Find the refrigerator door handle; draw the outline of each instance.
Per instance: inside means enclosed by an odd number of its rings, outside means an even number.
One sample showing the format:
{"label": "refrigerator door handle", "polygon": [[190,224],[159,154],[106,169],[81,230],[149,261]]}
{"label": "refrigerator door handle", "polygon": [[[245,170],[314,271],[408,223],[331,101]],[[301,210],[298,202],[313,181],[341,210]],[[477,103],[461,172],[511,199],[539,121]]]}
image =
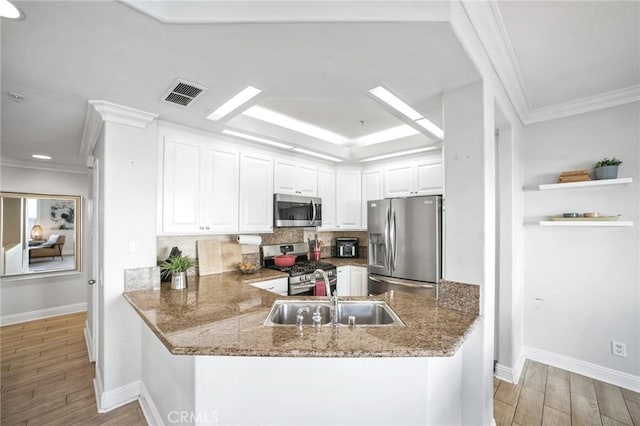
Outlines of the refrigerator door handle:
{"label": "refrigerator door handle", "polygon": [[393,211],[392,228],[392,234],[391,238],[392,242],[392,270],[395,270],[397,266],[397,243],[396,222],[396,218],[395,211]]}
{"label": "refrigerator door handle", "polygon": [[390,270],[390,256],[391,252],[390,247],[390,220],[389,222],[390,215],[390,211],[387,207],[385,222],[384,234],[385,244],[385,255],[384,260],[385,266],[384,264],[386,270]]}

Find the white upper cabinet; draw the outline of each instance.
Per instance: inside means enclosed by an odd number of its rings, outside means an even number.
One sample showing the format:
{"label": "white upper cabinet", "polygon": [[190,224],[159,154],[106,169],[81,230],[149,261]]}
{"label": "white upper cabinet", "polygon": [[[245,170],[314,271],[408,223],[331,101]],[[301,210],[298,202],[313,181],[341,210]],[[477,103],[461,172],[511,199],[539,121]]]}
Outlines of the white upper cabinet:
{"label": "white upper cabinet", "polygon": [[277,193],[286,194],[310,196],[314,197],[318,195],[318,167],[314,164],[302,162],[300,159],[284,158],[277,158],[275,161],[274,174],[274,185],[273,192]]}
{"label": "white upper cabinet", "polygon": [[273,232],[273,157],[262,153],[242,152],[240,158],[240,173],[239,232]]}
{"label": "white upper cabinet", "polygon": [[[160,196],[161,201],[162,225],[161,233],[180,233],[199,234],[236,232],[238,225],[238,189],[239,151],[232,146],[200,135],[171,129],[163,133],[162,178],[162,190]],[[221,204],[227,207],[220,209]]]}
{"label": "white upper cabinet", "polygon": [[367,168],[363,170],[362,175],[362,220],[361,225],[362,229],[367,229],[367,201],[378,200],[384,198],[383,183],[383,170],[379,167],[374,168]]}
{"label": "white upper cabinet", "polygon": [[423,160],[415,160],[386,166],[384,172],[384,198],[404,197],[440,194],[442,193],[442,162],[437,162],[433,159],[427,159]]}
{"label": "white upper cabinet", "polygon": [[443,193],[443,168],[442,163],[422,162],[416,164],[416,183],[415,187],[416,195],[438,195]]}
{"label": "white upper cabinet", "polygon": [[239,173],[239,151],[230,149],[224,149],[216,145],[206,146],[203,159],[206,166],[203,170],[206,177],[203,183],[203,193],[201,201],[203,207],[203,217],[202,222],[214,232],[218,233],[227,232],[234,233],[238,228]]}
{"label": "white upper cabinet", "polygon": [[321,230],[331,230],[336,228],[336,174],[334,169],[330,168],[320,167],[318,170],[318,197],[322,199],[322,226],[317,229]]}
{"label": "white upper cabinet", "polygon": [[338,169],[336,173],[336,217],[337,221],[336,228],[340,230],[361,230],[362,208],[362,200],[361,193],[362,189],[361,180],[361,168],[350,168],[348,169]]}

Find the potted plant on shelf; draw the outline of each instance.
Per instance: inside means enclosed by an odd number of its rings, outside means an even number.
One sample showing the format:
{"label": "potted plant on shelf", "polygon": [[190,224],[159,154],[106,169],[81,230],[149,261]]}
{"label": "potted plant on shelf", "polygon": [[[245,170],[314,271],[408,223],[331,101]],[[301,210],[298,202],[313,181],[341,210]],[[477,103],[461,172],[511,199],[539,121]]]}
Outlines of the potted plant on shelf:
{"label": "potted plant on shelf", "polygon": [[171,289],[178,290],[185,289],[187,286],[187,280],[186,273],[188,269],[197,265],[196,260],[186,255],[177,255],[169,257],[165,262],[163,262],[160,266],[161,271],[166,271],[171,273]]}
{"label": "potted plant on shelf", "polygon": [[611,179],[616,179],[618,174],[618,167],[622,162],[622,161],[614,157],[611,160],[606,157],[596,163],[594,170],[595,178],[596,180]]}

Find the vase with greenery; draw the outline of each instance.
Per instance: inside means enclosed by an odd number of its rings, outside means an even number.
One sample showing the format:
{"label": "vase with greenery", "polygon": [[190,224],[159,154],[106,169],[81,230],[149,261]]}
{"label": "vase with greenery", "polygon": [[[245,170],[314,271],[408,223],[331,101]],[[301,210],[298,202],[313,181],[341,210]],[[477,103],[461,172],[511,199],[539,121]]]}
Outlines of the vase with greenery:
{"label": "vase with greenery", "polygon": [[594,170],[595,180],[610,179],[616,179],[618,174],[618,167],[622,162],[622,161],[614,157],[610,159],[606,157],[596,163]]}
{"label": "vase with greenery", "polygon": [[171,288],[177,290],[183,289],[187,287],[187,282],[186,273],[188,269],[197,265],[196,260],[186,255],[179,255],[170,257],[164,262],[160,266],[161,271],[166,271],[171,273]]}

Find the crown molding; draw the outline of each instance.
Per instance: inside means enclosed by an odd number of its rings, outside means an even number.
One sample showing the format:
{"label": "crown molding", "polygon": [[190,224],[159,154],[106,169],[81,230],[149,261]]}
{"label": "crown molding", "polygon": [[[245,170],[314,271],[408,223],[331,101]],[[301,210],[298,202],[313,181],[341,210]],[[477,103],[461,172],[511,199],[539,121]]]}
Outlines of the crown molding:
{"label": "crown molding", "polygon": [[599,110],[612,107],[640,101],[640,85],[637,85],[616,90],[601,94],[547,107],[534,109],[523,121],[526,125],[552,120]]}
{"label": "crown molding", "polygon": [[92,105],[101,117],[103,121],[117,123],[140,128],[146,128],[146,126],[154,120],[158,118],[158,115],[144,111],[104,101],[100,101],[90,100],[88,104]]}
{"label": "crown molding", "polygon": [[84,167],[72,165],[62,165],[53,163],[47,164],[36,163],[9,159],[0,159],[0,167],[8,167],[26,169],[38,170],[54,172],[58,172],[78,174],[88,174],[88,169]]}
{"label": "crown molding", "polygon": [[640,101],[640,85],[633,86],[591,96],[559,104],[536,108],[532,105],[521,70],[499,8],[498,0],[476,1],[468,1],[462,0],[461,4],[482,45],[516,112],[524,125],[548,121],[598,110],[633,102]]}
{"label": "crown molding", "polygon": [[145,129],[147,125],[159,117],[159,115],[105,101],[95,100],[88,101],[81,144],[79,154],[81,158],[85,159],[92,153],[102,129],[104,122],[112,122]]}

